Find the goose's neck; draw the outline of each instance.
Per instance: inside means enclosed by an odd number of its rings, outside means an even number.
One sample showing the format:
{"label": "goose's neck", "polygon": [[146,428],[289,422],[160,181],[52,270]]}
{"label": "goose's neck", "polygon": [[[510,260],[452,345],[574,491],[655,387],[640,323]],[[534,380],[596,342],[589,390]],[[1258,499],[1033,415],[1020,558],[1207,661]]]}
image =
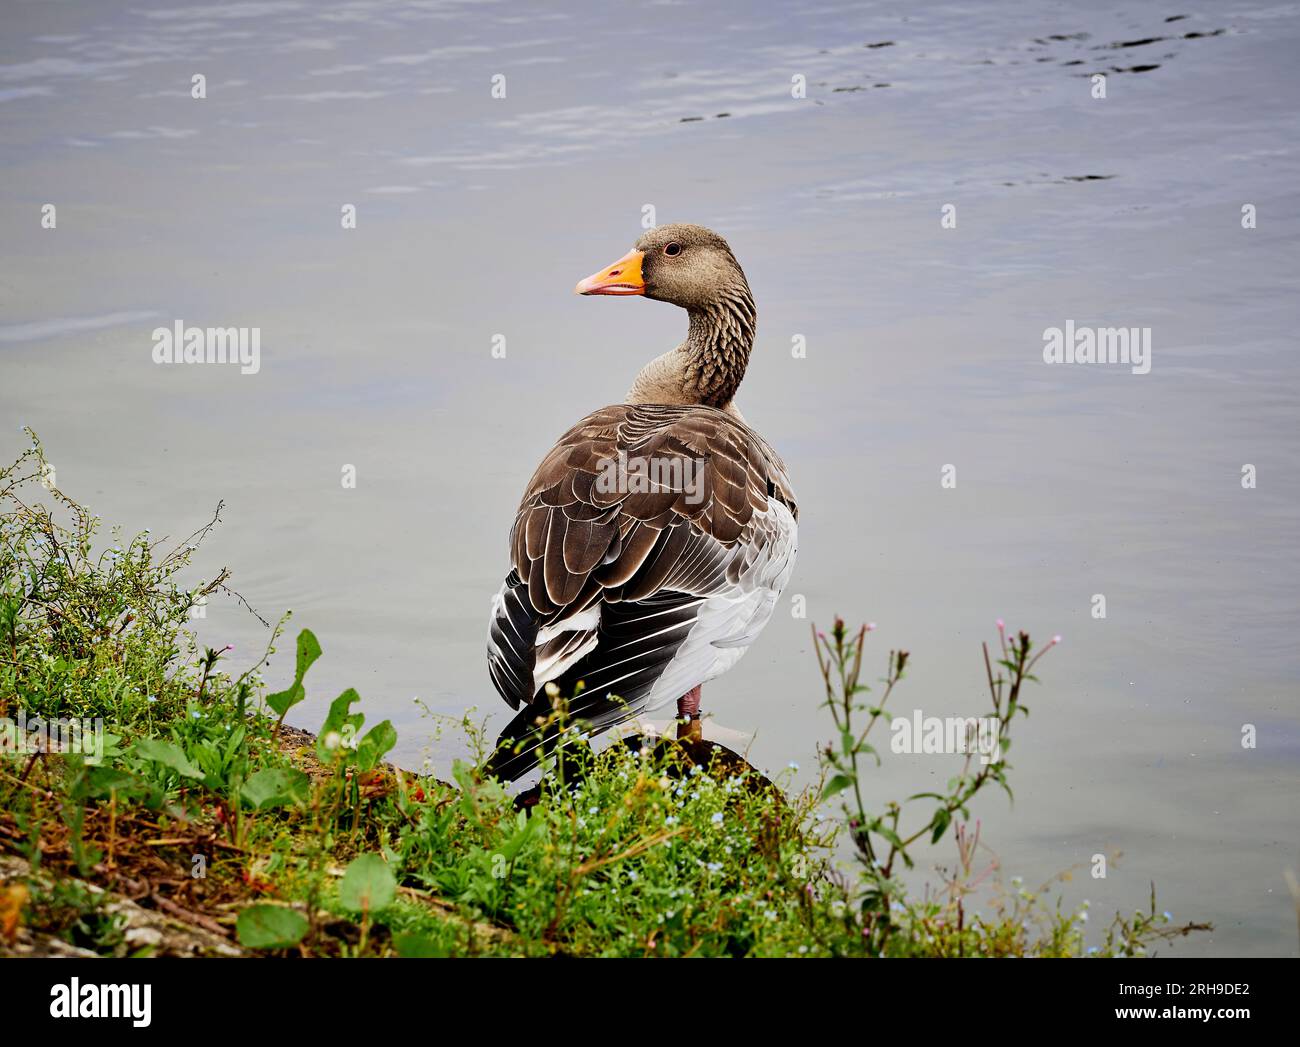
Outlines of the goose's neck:
{"label": "goose's neck", "polygon": [[689,325],[686,341],[676,349],[652,361],[639,374],[628,396],[628,403],[700,404],[729,410],[746,370],[756,331],[756,311],[747,287],[718,298],[709,305],[688,309]]}

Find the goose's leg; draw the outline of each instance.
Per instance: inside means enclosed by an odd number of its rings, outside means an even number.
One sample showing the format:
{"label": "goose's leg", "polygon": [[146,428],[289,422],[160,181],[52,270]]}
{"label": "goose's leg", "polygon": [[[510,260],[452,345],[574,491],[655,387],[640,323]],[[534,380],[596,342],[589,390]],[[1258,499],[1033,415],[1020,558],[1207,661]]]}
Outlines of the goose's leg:
{"label": "goose's leg", "polygon": [[679,724],[677,730],[677,736],[679,740],[702,741],[702,732],[700,716],[701,694],[701,686],[697,686],[678,699],[677,706]]}

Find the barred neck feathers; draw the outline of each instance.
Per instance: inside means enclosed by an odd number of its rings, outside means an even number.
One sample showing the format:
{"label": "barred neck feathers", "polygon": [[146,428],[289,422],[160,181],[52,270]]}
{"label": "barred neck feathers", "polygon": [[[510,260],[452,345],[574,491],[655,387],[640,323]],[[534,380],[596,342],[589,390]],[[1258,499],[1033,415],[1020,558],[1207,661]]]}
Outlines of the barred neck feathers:
{"label": "barred neck feathers", "polygon": [[687,340],[676,349],[651,361],[639,373],[627,397],[628,403],[700,404],[728,410],[744,377],[756,332],[756,310],[747,286],[741,285],[719,293],[715,301],[689,309],[689,323]]}

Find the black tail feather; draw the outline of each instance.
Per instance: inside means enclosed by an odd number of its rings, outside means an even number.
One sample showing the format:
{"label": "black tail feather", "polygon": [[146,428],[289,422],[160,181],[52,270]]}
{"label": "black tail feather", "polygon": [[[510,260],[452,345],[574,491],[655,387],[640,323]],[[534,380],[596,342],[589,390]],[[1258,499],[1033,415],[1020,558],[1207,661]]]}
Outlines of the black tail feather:
{"label": "black tail feather", "polygon": [[[501,732],[495,753],[484,766],[485,772],[507,781],[515,781],[536,767],[541,759],[553,752],[562,729],[568,727],[591,736],[636,716],[645,706],[648,696],[687,638],[705,598],[694,594],[666,591],[640,601],[602,604],[598,646],[554,681],[561,694],[570,695],[565,718],[555,717],[555,706],[543,688]],[[513,572],[508,581],[513,593],[526,594]],[[521,622],[521,627],[530,627],[536,632],[536,622]],[[502,687],[493,664],[494,680]],[[522,679],[526,673],[521,669],[516,675]],[[532,663],[525,670],[531,675]],[[616,687],[619,695],[609,693]]]}

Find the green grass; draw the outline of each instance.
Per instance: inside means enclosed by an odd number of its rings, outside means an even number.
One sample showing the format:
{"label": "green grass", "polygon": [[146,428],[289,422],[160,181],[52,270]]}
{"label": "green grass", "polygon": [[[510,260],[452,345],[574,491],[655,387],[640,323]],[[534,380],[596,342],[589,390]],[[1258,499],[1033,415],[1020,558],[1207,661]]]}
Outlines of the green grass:
{"label": "green grass", "polygon": [[[101,759],[8,750],[0,755],[0,851],[21,859],[24,872],[0,887],[0,952],[44,936],[100,954],[171,951],[167,942],[137,947],[88,883],[176,914],[252,952],[323,955],[860,956],[1141,955],[1195,925],[1174,926],[1154,905],[1116,920],[1091,951],[1084,946],[1085,909],[1064,910],[1049,888],[1032,892],[978,868],[970,806],[990,785],[1009,790],[1005,755],[988,766],[968,760],[943,791],[869,807],[873,731],[890,719],[885,705],[907,668],[907,652],[890,652],[879,700],[860,680],[868,630],[852,632],[837,620],[829,636],[817,635],[824,707],[839,741],[817,755],[823,772],[816,788],[792,792],[792,770],[772,784],[724,749],[613,745],[597,755],[580,740],[565,746],[527,810],[500,783],[479,774],[484,736],[468,718],[461,722],[468,758],[455,764],[453,783],[407,774],[384,762],[398,738],[389,722],[368,723],[355,690],[339,695],[312,740],[282,726],[306,694],[308,671],[324,651],[311,631],[297,634],[294,678],[272,691],[261,673],[282,637],[288,617],[270,628],[266,655],[238,672],[229,652],[199,647],[188,626],[191,609],[202,597],[227,592],[225,575],[188,588],[179,579],[217,519],[173,547],[146,534],[100,542],[98,518],[48,484],[43,451],[33,435],[31,448],[0,474],[0,716],[102,718],[105,744]],[[1021,633],[986,660],[992,710],[1005,753],[1040,651]],[[957,869],[917,897],[902,882],[923,851],[940,849],[949,866]]]}

